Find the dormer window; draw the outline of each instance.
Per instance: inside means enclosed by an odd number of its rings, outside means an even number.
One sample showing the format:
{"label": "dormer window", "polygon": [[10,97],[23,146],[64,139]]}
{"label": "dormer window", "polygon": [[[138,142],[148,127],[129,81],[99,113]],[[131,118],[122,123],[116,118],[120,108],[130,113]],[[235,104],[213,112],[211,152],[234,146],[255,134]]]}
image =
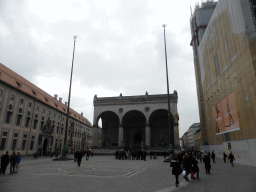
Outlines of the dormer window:
{"label": "dormer window", "polygon": [[46,98],[44,99],[48,102],[50,101]]}
{"label": "dormer window", "polygon": [[63,110],[64,111],[66,111],[64,107]]}
{"label": "dormer window", "polygon": [[55,102],[55,106],[58,107],[58,106]]}
{"label": "dormer window", "polygon": [[32,90],[32,92],[36,97],[37,93],[36,92]]}
{"label": "dormer window", "polygon": [[16,81],[16,82],[18,86],[18,87],[22,87],[21,83],[20,83]]}

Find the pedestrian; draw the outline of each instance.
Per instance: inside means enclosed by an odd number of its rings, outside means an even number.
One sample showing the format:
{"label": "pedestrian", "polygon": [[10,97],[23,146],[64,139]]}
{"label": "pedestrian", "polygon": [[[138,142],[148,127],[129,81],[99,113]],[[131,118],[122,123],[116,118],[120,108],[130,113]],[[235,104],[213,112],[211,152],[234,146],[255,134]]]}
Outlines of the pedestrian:
{"label": "pedestrian", "polygon": [[166,151],[163,152],[164,160],[166,157]]}
{"label": "pedestrian", "polygon": [[145,162],[146,160],[146,156],[147,154],[145,150],[143,152],[143,158]]}
{"label": "pedestrian", "polygon": [[205,164],[205,166],[206,174],[210,174],[211,165],[210,162],[210,158],[208,154],[206,152],[203,160],[203,161]]}
{"label": "pedestrian", "polygon": [[194,156],[192,160],[192,170],[193,174],[197,173],[197,179],[199,179],[199,172],[198,161],[196,160],[196,156]]}
{"label": "pedestrian", "polygon": [[224,163],[226,163],[226,158],[227,156],[225,152],[223,152]]}
{"label": "pedestrian", "polygon": [[187,177],[191,172],[192,165],[190,160],[189,155],[188,153],[185,153],[185,156],[183,160],[183,168],[186,172],[185,176],[183,178],[187,181],[189,182],[189,179]]}
{"label": "pedestrian", "polygon": [[152,159],[153,154],[151,150],[150,153],[150,159]]}
{"label": "pedestrian", "polygon": [[10,174],[13,174],[15,169],[15,166],[17,161],[17,157],[15,153],[15,151],[13,151],[13,153],[10,157]]}
{"label": "pedestrian", "polygon": [[21,155],[19,151],[17,155],[16,167],[16,171],[18,174],[19,170],[19,165],[21,161]]}
{"label": "pedestrian", "polygon": [[211,156],[213,160],[213,163],[217,163],[215,161],[215,153],[213,149],[212,154]]}
{"label": "pedestrian", "polygon": [[181,172],[181,170],[180,165],[181,165],[179,161],[177,156],[175,154],[171,161],[170,167],[172,167],[172,175],[175,175],[176,181],[176,187],[180,186],[179,185],[179,176]]}
{"label": "pedestrian", "polygon": [[89,150],[87,150],[86,155],[86,160],[89,160],[90,153]]}
{"label": "pedestrian", "polygon": [[77,158],[78,166],[80,167],[81,162],[82,158],[82,154],[80,150],[77,154]]}
{"label": "pedestrian", "polygon": [[77,160],[77,156],[78,152],[76,151],[75,150],[74,157],[74,162],[78,161]]}
{"label": "pedestrian", "polygon": [[235,161],[235,158],[233,154],[231,153],[233,152],[230,152],[229,157],[230,162],[232,166],[233,167],[234,167],[233,162],[234,159]]}
{"label": "pedestrian", "polygon": [[6,167],[8,166],[9,162],[9,158],[8,151],[6,151],[6,154],[1,157],[1,171],[3,174],[4,175],[5,175]]}

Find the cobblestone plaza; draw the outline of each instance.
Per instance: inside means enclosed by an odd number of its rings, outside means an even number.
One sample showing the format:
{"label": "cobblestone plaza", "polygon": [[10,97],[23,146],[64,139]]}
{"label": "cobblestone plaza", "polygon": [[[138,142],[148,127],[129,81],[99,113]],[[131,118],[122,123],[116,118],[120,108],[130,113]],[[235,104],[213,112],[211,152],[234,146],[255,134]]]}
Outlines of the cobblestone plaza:
{"label": "cobblestone plaza", "polygon": [[[158,192],[181,191],[216,191],[249,192],[256,192],[256,187],[255,180],[256,172],[255,168],[249,166],[237,164],[233,167],[228,163],[223,163],[222,159],[216,159],[217,164],[212,164],[212,170],[210,175],[205,174],[203,163],[199,163],[200,173],[200,180],[193,180],[187,183],[180,175],[180,184],[179,188],[174,187],[175,181],[174,177],[171,173],[171,169],[168,163],[163,163],[163,157],[159,155],[158,159],[150,159],[147,156],[147,161],[137,160],[117,160],[112,156],[95,156],[86,161],[84,157],[80,168],[74,161],[53,161],[48,157],[44,157],[37,159],[24,157],[21,162],[19,172],[12,175],[0,175],[0,191],[77,191],[104,191],[111,192],[116,191],[135,192],[149,192],[154,191]],[[9,173],[9,165],[6,172]]]}

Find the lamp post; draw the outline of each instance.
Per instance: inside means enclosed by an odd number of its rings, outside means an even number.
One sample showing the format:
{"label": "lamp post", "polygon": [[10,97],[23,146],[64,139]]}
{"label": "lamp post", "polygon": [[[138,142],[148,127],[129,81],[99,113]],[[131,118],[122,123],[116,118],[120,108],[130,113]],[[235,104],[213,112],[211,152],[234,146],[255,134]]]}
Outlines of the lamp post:
{"label": "lamp post", "polygon": [[165,52],[166,68],[166,73],[167,87],[168,103],[168,121],[169,135],[170,139],[169,148],[168,150],[170,154],[170,157],[171,159],[174,152],[174,148],[173,150],[174,144],[173,131],[171,125],[171,120],[170,103],[169,87],[168,72],[167,58],[166,45],[166,41],[165,32],[166,24],[163,24],[162,26],[164,29],[164,38],[165,48]]}
{"label": "lamp post", "polygon": [[72,64],[71,70],[70,85],[69,90],[68,105],[67,110],[66,125],[64,140],[64,143],[62,151],[62,157],[66,157],[67,151],[68,151],[67,146],[67,136],[68,128],[69,112],[70,103],[71,89],[72,81],[73,65],[74,60],[75,44],[77,36],[75,36],[73,37],[74,41],[73,53]]}

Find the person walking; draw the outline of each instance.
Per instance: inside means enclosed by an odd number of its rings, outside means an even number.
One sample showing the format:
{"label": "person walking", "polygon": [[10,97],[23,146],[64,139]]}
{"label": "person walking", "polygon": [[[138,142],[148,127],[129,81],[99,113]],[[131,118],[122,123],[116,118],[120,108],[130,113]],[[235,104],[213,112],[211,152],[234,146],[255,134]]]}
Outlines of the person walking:
{"label": "person walking", "polygon": [[17,161],[17,157],[15,153],[15,151],[13,151],[13,153],[10,157],[10,174],[13,174],[15,169],[15,166]]}
{"label": "person walking", "polygon": [[203,160],[203,161],[205,164],[205,166],[206,174],[210,174],[211,165],[210,162],[210,158],[208,154],[206,152]]}
{"label": "person walking", "polygon": [[21,161],[21,156],[20,152],[18,152],[16,164],[16,171],[18,174],[19,170],[19,165]]}
{"label": "person walking", "polygon": [[230,152],[229,157],[230,162],[232,166],[233,167],[234,167],[233,162],[235,159],[234,154],[233,156],[232,152]]}
{"label": "person walking", "polygon": [[194,156],[192,160],[192,170],[193,174],[197,173],[197,179],[199,179],[199,171],[198,162],[196,158],[196,156]]}
{"label": "person walking", "polygon": [[225,152],[223,152],[223,155],[224,163],[226,163],[226,160],[227,156]]}
{"label": "person walking", "polygon": [[180,186],[179,185],[179,177],[181,169],[180,167],[180,163],[177,156],[175,154],[171,161],[170,167],[172,167],[172,175],[175,175],[176,181],[176,187]]}
{"label": "person walking", "polygon": [[82,154],[80,150],[77,154],[77,161],[79,168],[81,163],[82,158]]}
{"label": "person walking", "polygon": [[191,172],[191,170],[192,166],[191,161],[189,157],[189,154],[187,153],[185,153],[185,156],[183,160],[183,168],[186,172],[186,174],[183,178],[187,181],[189,182],[189,179],[187,177]]}
{"label": "person walking", "polygon": [[6,169],[7,165],[8,167],[9,162],[9,158],[8,151],[6,151],[6,154],[1,157],[1,171],[3,174],[4,175],[5,175]]}
{"label": "person walking", "polygon": [[215,161],[215,156],[216,158],[215,153],[213,149],[212,154],[211,156],[213,160],[213,163],[217,163]]}
{"label": "person walking", "polygon": [[90,153],[89,150],[87,150],[86,155],[86,160],[89,160]]}

